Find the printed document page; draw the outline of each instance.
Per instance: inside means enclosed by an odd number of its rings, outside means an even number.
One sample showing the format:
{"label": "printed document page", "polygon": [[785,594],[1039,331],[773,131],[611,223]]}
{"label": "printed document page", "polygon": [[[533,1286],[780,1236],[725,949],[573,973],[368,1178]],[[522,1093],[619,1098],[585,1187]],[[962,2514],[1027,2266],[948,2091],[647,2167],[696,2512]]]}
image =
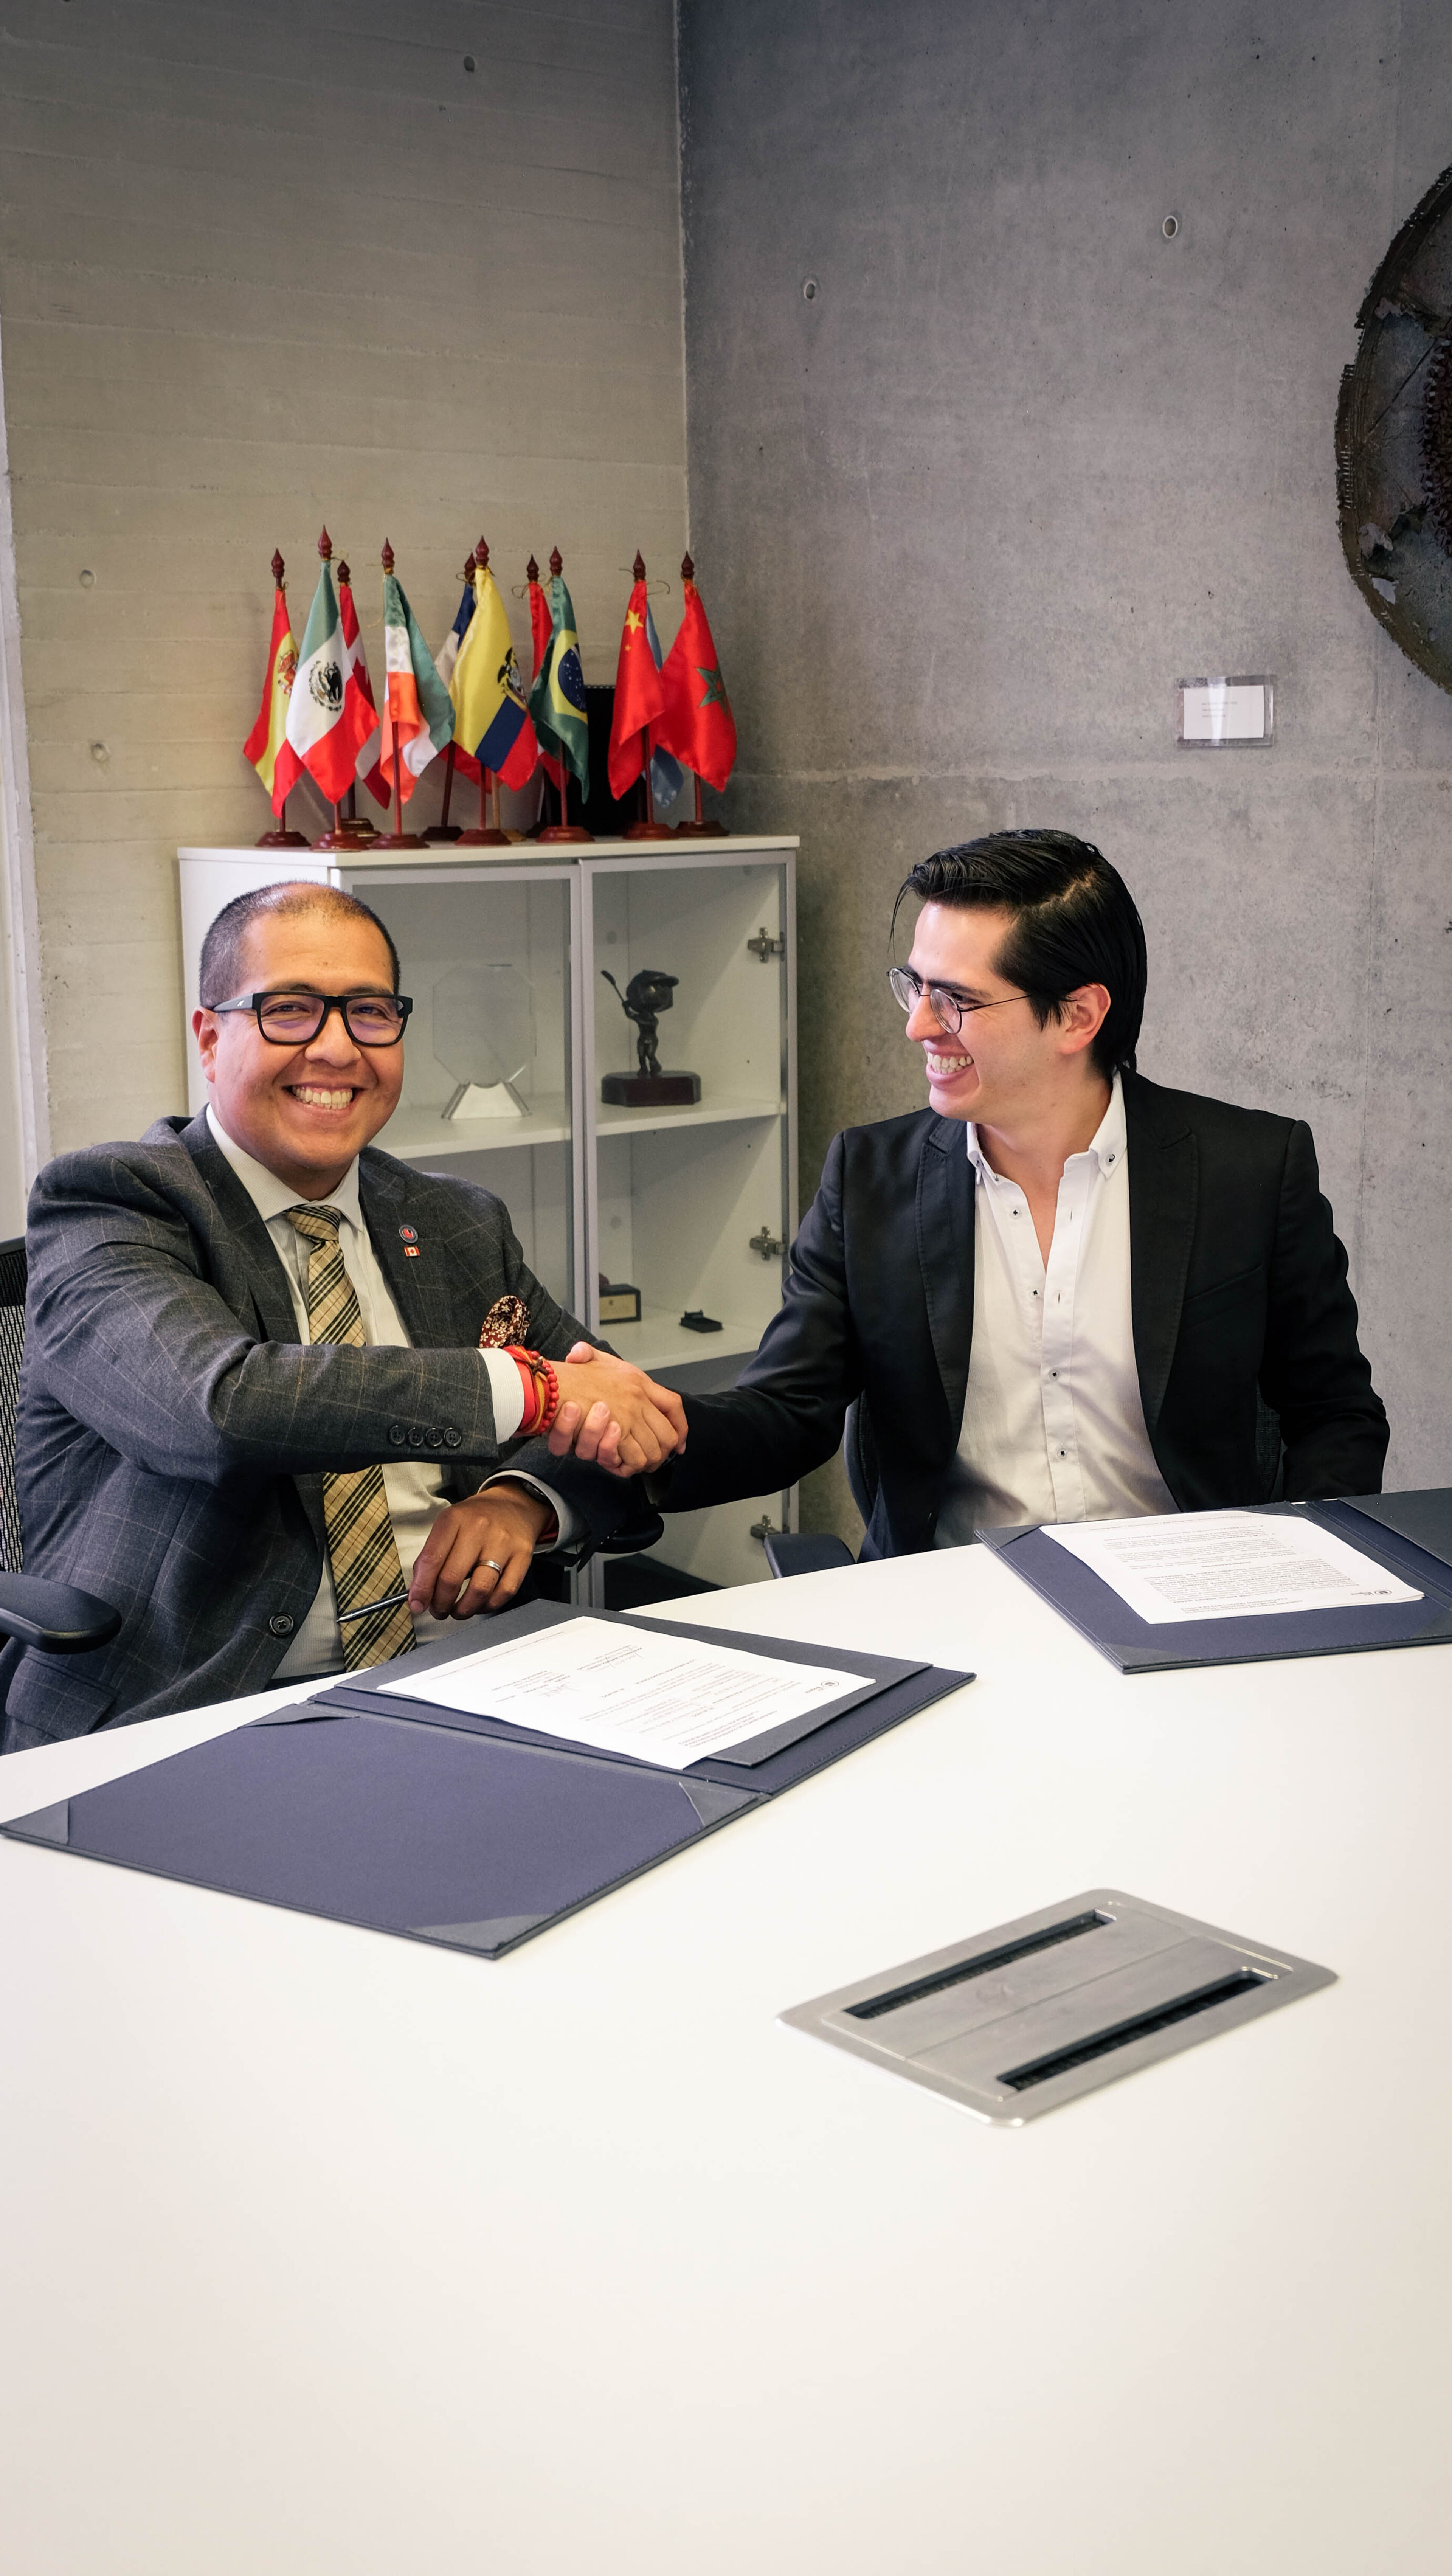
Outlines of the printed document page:
{"label": "printed document page", "polygon": [[383,1683],[381,1689],[475,1715],[495,1717],[600,1750],[628,1755],[662,1767],[682,1769],[709,1754],[721,1754],[797,1717],[871,1690],[861,1675],[771,1658],[736,1648],[633,1629],[584,1615],[407,1679]]}
{"label": "printed document page", "polygon": [[1079,1558],[1145,1622],[1153,1625],[1415,1601],[1424,1597],[1363,1553],[1305,1518],[1228,1510],[1046,1527],[1042,1534]]}

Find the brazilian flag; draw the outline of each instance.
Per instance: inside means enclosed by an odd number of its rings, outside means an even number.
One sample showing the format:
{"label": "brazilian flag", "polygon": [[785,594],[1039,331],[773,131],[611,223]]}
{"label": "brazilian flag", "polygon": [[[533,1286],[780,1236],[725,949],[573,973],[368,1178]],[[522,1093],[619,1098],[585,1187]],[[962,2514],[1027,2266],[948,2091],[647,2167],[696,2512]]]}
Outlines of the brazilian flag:
{"label": "brazilian flag", "polygon": [[529,710],[541,748],[554,754],[579,782],[582,797],[589,793],[588,711],[572,602],[563,577],[555,574],[550,582],[551,637],[529,695]]}

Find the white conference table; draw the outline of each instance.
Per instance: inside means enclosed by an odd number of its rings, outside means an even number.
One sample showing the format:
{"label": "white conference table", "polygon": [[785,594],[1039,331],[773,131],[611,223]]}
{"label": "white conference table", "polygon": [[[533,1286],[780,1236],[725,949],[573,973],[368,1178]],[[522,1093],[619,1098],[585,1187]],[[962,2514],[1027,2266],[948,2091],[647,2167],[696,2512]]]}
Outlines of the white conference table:
{"label": "white conference table", "polygon": [[[2,1841],[0,2548],[11,2576],[685,2576],[860,2576],[1008,2567],[1029,2576],[1430,2576],[1452,2557],[1449,1818],[1452,1814],[1452,1647],[1123,1680],[980,1548],[706,1597],[700,1621],[973,1665],[975,1685],[494,1964]],[[1010,2131],[777,2025],[782,2007],[1102,1883],[1333,1966],[1338,1985]],[[0,1812],[17,1815],[252,1716],[280,1694],[6,1761]]]}

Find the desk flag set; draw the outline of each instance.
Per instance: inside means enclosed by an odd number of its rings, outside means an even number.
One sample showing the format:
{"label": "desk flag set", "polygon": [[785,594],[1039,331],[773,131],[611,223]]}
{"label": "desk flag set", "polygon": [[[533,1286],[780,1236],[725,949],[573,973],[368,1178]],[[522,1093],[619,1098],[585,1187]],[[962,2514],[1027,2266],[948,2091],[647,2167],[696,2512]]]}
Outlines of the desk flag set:
{"label": "desk flag set", "polygon": [[284,558],[275,550],[271,565],[274,581],[274,607],[266,671],[258,717],[244,744],[244,754],[257,770],[279,822],[279,830],[261,837],[258,846],[306,846],[304,834],[287,830],[286,800],[302,766],[287,740],[288,707],[298,663],[297,649],[291,630],[286,598]]}
{"label": "desk flag set", "polygon": [[[273,553],[274,611],[261,706],[243,749],[265,786],[280,828],[261,837],[258,847],[305,846],[305,835],[287,828],[286,799],[305,771],[333,808],[332,828],[313,847],[343,849],[373,835],[374,826],[355,812],[358,779],[382,806],[394,805],[394,829],[378,846],[417,847],[420,839],[403,831],[403,806],[438,753],[447,754],[442,815],[426,838],[508,843],[499,826],[498,787],[521,789],[541,767],[560,793],[560,818],[538,837],[583,842],[594,836],[568,819],[564,788],[571,775],[589,795],[589,718],[574,612],[558,548],[551,555],[547,590],[531,555],[526,588],[535,669],[527,696],[513,649],[507,614],[482,537],[465,563],[459,608],[438,657],[432,656],[396,575],[391,545],[383,548],[386,684],[381,708],[375,699],[346,562],[334,567],[327,528],[318,540],[320,572],[300,651],[291,633],[282,556]],[[736,730],[690,555],[683,557],[684,608],[678,635],[664,659],[650,606],[644,561],[637,552],[618,659],[608,759],[609,789],[618,801],[643,777],[647,812],[626,838],[667,838],[654,808],[675,801],[688,766],[695,778],[695,819],[675,826],[679,834],[717,834],[701,815],[701,780],[724,789],[736,755]],[[448,821],[455,771],[480,784],[480,829],[463,835]],[[493,825],[486,827],[486,799],[493,797]]]}

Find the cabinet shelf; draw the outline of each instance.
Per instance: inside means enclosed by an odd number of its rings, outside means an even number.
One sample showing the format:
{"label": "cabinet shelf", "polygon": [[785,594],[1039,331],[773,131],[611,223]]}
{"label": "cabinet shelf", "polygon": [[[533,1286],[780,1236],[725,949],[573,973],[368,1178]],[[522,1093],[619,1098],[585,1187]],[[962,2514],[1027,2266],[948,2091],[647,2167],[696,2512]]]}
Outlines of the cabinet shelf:
{"label": "cabinet shelf", "polygon": [[426,1156],[453,1156],[569,1141],[568,1103],[563,1094],[538,1095],[531,1117],[445,1120],[440,1109],[400,1107],[379,1139],[382,1149],[402,1159],[416,1160]]}
{"label": "cabinet shelf", "polygon": [[653,1132],[671,1128],[776,1118],[784,1114],[784,1104],[780,1097],[722,1094],[715,1094],[694,1105],[645,1110],[598,1102],[596,1109],[597,1131],[601,1136]]}
{"label": "cabinet shelf", "polygon": [[722,1332],[705,1334],[682,1328],[677,1311],[644,1306],[639,1323],[601,1325],[599,1334],[622,1358],[648,1371],[709,1359],[746,1358],[756,1353],[763,1326],[722,1315]]}

